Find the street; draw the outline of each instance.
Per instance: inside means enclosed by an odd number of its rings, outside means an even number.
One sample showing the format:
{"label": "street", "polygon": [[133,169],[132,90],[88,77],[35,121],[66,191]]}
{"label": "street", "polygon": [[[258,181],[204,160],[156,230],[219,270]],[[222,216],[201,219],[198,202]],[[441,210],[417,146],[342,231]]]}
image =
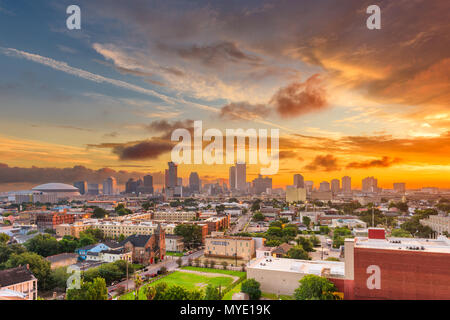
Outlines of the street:
{"label": "street", "polygon": [[[173,256],[166,256],[165,260],[156,264],[147,266],[146,268],[142,270],[137,272],[140,276],[144,276],[148,275],[155,274],[164,266],[168,271],[172,271],[178,268],[177,260],[181,257]],[[116,284],[108,287],[108,293],[112,295],[116,295],[116,290],[119,286],[123,286],[129,290],[134,290],[134,279],[131,273],[128,280],[128,288],[127,285],[127,280],[123,281]],[[204,250],[200,250],[186,256],[182,256],[183,265],[187,265],[189,258],[194,259],[199,257],[203,255]]]}

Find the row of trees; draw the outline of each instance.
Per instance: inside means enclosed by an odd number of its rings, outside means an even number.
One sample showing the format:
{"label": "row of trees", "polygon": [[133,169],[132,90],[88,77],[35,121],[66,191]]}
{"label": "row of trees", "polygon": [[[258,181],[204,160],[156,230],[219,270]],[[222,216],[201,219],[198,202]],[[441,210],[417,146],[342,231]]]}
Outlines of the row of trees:
{"label": "row of trees", "polygon": [[74,252],[78,248],[89,245],[94,244],[105,239],[102,231],[98,229],[89,229],[85,231],[80,233],[80,237],[76,238],[71,236],[64,236],[62,240],[58,241],[52,236],[48,234],[40,234],[27,241],[24,245],[28,251],[33,252],[45,257],[61,253],[66,253]]}

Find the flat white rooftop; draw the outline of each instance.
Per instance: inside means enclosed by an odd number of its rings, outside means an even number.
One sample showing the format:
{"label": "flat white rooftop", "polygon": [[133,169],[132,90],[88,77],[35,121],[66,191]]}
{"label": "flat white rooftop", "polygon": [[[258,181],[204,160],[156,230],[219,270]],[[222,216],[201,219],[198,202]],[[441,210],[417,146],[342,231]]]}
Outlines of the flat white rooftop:
{"label": "flat white rooftop", "polygon": [[252,260],[247,264],[247,268],[276,271],[289,272],[308,274],[321,275],[323,268],[330,268],[330,275],[333,277],[345,277],[345,266],[344,262],[326,261],[320,261],[302,260],[282,258],[266,257],[256,258]]}
{"label": "flat white rooftop", "polygon": [[365,237],[359,237],[355,239],[355,248],[368,248],[379,249],[398,250],[402,250],[420,252],[450,253],[450,239],[444,237],[440,237],[436,239],[416,238],[395,238],[391,237],[386,239],[369,239]]}

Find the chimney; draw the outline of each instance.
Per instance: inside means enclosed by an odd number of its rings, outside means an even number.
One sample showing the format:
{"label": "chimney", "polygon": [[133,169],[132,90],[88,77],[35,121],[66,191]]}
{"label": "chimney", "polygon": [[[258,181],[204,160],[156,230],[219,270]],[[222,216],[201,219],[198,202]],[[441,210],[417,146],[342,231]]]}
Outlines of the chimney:
{"label": "chimney", "polygon": [[385,240],[385,229],[383,228],[368,228],[368,238],[371,239],[378,239]]}
{"label": "chimney", "polygon": [[27,270],[29,270],[29,264],[26,265]]}

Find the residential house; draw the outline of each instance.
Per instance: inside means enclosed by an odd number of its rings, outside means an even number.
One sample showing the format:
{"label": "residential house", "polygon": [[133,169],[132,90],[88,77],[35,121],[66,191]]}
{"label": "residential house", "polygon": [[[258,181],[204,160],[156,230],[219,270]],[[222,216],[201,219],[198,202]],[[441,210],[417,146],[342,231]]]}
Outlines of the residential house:
{"label": "residential house", "polygon": [[37,300],[37,279],[30,270],[28,265],[26,265],[0,271],[0,290],[3,291],[2,295],[6,295],[5,292],[7,293],[12,291],[23,294],[26,300]]}

